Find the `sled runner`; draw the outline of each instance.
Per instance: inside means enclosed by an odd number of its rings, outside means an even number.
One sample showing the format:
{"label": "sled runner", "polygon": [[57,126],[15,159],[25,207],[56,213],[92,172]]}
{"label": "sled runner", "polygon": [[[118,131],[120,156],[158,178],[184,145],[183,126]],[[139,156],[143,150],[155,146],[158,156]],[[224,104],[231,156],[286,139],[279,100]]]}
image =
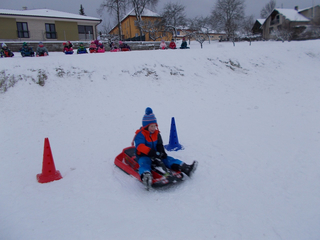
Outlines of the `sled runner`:
{"label": "sled runner", "polygon": [[[180,172],[176,172],[165,167],[163,163],[160,159],[154,159],[152,166],[152,170],[151,172],[153,176],[152,185],[150,185],[154,188],[160,187],[172,184],[179,182],[183,180],[183,174]],[[123,151],[116,157],[114,162],[116,166],[128,174],[136,178],[141,182],[141,179],[138,171],[139,169],[139,165],[136,159],[135,152],[135,147],[128,147],[123,149]]]}

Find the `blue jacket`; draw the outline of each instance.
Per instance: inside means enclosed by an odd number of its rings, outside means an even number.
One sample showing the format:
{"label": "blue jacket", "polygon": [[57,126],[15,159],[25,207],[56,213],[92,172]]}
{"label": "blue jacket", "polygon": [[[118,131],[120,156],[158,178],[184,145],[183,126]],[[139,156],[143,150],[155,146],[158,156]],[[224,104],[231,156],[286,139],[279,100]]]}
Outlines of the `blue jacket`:
{"label": "blue jacket", "polygon": [[151,134],[146,128],[142,127],[140,129],[136,131],[136,135],[134,139],[135,144],[136,148],[136,154],[138,157],[141,156],[148,156],[149,153],[152,148],[156,151],[161,152],[165,152],[161,135],[159,130],[155,130],[155,132]]}
{"label": "blue jacket", "polygon": [[22,46],[24,47],[20,48],[21,55],[30,56],[28,55],[33,55],[34,53],[32,49],[32,47],[27,47],[29,46],[26,47]]}

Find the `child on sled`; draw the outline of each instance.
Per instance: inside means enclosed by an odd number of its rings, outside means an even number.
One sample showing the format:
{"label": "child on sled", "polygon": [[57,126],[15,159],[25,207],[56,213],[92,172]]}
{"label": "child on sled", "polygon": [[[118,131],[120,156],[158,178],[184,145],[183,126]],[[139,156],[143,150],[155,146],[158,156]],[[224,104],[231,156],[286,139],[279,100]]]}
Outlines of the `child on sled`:
{"label": "child on sled", "polygon": [[180,160],[167,155],[164,148],[162,138],[159,131],[156,118],[151,108],[147,107],[145,111],[142,121],[142,126],[136,133],[134,140],[136,150],[136,154],[139,165],[139,173],[142,181],[144,185],[148,188],[151,186],[152,182],[151,166],[153,158],[157,158],[162,160],[166,167],[175,171],[180,171],[184,173],[189,177],[193,174],[197,167],[198,162],[194,161],[191,165],[189,165]]}

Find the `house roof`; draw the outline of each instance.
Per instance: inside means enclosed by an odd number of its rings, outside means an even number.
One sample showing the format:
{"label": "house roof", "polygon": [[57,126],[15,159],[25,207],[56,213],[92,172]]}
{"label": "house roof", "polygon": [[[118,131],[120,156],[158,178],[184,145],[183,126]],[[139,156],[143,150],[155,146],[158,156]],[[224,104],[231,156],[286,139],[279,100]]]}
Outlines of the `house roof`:
{"label": "house roof", "polygon": [[316,5],[311,7],[310,7],[298,10],[299,13],[303,11],[305,11],[313,8],[320,7],[320,5]]}
{"label": "house roof", "polygon": [[100,21],[101,23],[101,19],[93,17],[86,16],[75,14],[64,12],[53,10],[47,9],[43,9],[23,10],[18,10],[0,9],[0,16],[3,15],[17,16],[36,17],[56,18],[73,19],[81,20],[96,21]]}
{"label": "house roof", "polygon": [[305,17],[297,11],[293,9],[287,9],[275,8],[274,11],[277,11],[288,19],[288,20],[298,22],[307,22],[311,21],[309,19]]}
{"label": "house roof", "polygon": [[[144,9],[141,15],[143,17],[160,17],[160,15],[159,14],[152,11],[148,9],[144,8]],[[134,9],[133,9],[122,19],[123,21],[126,17],[130,16],[134,16],[136,15]]]}
{"label": "house roof", "polygon": [[258,21],[262,26],[263,24],[264,23],[266,19],[258,19],[255,21]]}

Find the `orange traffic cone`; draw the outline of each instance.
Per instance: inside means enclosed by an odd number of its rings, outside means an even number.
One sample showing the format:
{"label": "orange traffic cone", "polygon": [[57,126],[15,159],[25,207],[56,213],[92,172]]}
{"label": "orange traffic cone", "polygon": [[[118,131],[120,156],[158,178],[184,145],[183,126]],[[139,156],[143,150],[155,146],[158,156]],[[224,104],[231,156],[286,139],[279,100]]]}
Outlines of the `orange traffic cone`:
{"label": "orange traffic cone", "polygon": [[61,179],[62,177],[59,171],[56,170],[52,154],[48,138],[45,138],[44,147],[43,161],[42,172],[41,174],[37,174],[37,179],[39,183],[46,183],[57,180]]}

